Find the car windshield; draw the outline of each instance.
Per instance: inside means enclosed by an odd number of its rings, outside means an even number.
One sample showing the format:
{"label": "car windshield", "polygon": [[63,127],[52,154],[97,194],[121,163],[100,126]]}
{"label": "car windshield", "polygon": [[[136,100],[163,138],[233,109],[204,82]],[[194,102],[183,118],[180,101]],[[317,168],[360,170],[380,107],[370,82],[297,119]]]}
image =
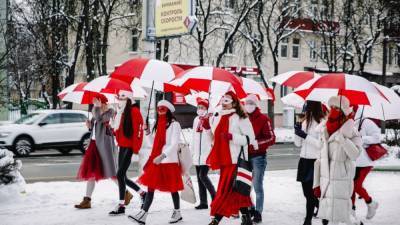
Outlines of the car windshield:
{"label": "car windshield", "polygon": [[16,121],[15,120],[15,124],[25,124],[30,125],[34,123],[40,118],[42,114],[40,113],[32,113],[22,117]]}

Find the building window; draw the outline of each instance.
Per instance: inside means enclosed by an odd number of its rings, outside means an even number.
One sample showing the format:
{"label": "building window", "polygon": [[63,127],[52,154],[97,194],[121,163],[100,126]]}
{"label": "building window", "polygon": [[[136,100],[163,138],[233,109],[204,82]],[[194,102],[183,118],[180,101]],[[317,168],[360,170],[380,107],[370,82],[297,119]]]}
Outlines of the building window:
{"label": "building window", "polygon": [[233,9],[235,5],[235,1],[233,0],[225,0],[225,6],[226,8],[230,8]]}
{"label": "building window", "polygon": [[281,86],[280,91],[280,96],[282,97],[287,95],[288,91],[288,90],[287,86]]}
{"label": "building window", "polygon": [[398,46],[397,49],[397,65],[400,66],[400,46]]}
{"label": "building window", "polygon": [[292,58],[295,59],[299,59],[300,57],[300,39],[298,38],[293,38],[292,49]]}
{"label": "building window", "polygon": [[393,61],[393,47],[391,46],[388,47],[388,51],[387,53],[388,57],[387,61],[388,59],[388,64],[391,65],[392,65]]}
{"label": "building window", "polygon": [[313,62],[317,61],[317,56],[316,43],[313,39],[312,42],[311,40],[309,44],[310,48],[310,61],[315,61]]}
{"label": "building window", "polygon": [[283,38],[285,39],[282,39],[280,47],[280,57],[287,58],[288,56],[288,38]]}
{"label": "building window", "polygon": [[321,45],[321,52],[320,50],[321,54],[321,58],[324,60],[327,60],[328,58],[328,51],[330,48],[330,46],[328,45]]}
{"label": "building window", "polygon": [[328,0],[323,0],[320,6],[320,19],[323,20],[328,20],[329,18],[329,12],[328,8],[329,2]]}
{"label": "building window", "polygon": [[139,45],[139,39],[140,33],[138,29],[136,28],[135,27],[132,31],[131,47],[131,51],[136,52],[138,51]]}
{"label": "building window", "polygon": [[367,53],[367,63],[371,64],[372,62],[372,49],[370,48]]}
{"label": "building window", "polygon": [[[227,53],[228,54],[232,54],[234,53],[233,44],[233,40],[230,40],[228,44]],[[225,32],[225,41],[228,39],[229,33],[227,32]]]}

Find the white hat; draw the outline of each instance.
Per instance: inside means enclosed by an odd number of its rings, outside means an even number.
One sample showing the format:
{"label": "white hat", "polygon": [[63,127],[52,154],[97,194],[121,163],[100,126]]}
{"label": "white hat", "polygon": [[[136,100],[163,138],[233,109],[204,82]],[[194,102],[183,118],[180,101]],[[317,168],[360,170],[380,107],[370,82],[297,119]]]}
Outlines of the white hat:
{"label": "white hat", "polygon": [[344,96],[340,95],[341,96],[334,96],[329,99],[328,102],[329,107],[335,106],[336,107],[340,108],[346,116],[347,116],[354,111],[352,107],[350,107],[350,102],[348,98]]}
{"label": "white hat", "polygon": [[255,104],[258,108],[260,101],[256,95],[254,94],[249,94],[245,99],[245,101],[250,101],[254,103],[255,103]]}
{"label": "white hat", "polygon": [[162,100],[158,102],[157,107],[161,106],[165,106],[166,107],[172,112],[176,111],[175,110],[175,108],[169,101],[165,100]]}

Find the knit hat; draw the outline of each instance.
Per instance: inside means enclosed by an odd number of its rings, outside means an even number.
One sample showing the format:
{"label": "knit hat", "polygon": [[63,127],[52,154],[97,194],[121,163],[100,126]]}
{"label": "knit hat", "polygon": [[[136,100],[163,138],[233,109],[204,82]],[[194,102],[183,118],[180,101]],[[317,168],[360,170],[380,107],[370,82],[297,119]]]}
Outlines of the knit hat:
{"label": "knit hat", "polygon": [[345,115],[346,116],[351,115],[349,114],[353,112],[353,108],[351,107],[350,106],[350,102],[348,98],[342,95],[338,96],[334,96],[329,99],[328,102],[329,107],[336,106],[334,107],[340,108]]}
{"label": "knit hat", "polygon": [[166,100],[162,100],[158,102],[157,107],[163,106],[169,109],[171,111],[169,112],[173,112],[175,111],[175,107],[168,101]]}
{"label": "knit hat", "polygon": [[208,109],[209,107],[209,101],[206,99],[204,99],[200,97],[199,97],[195,100],[197,101],[197,105],[202,105]]}
{"label": "knit hat", "polygon": [[245,101],[250,101],[254,103],[258,108],[260,101],[257,95],[253,94],[249,94],[245,99]]}

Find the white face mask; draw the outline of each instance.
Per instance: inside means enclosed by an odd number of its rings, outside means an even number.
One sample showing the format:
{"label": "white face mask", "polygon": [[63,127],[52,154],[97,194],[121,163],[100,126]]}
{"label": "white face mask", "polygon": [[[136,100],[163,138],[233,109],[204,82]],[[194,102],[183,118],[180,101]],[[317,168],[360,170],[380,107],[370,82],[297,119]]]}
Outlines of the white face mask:
{"label": "white face mask", "polygon": [[250,104],[245,104],[245,106],[244,107],[247,113],[253,113],[255,111],[256,107],[256,105]]}
{"label": "white face mask", "polygon": [[126,106],[127,100],[128,99],[123,99],[125,100],[119,100],[118,103],[118,108],[124,108]]}
{"label": "white face mask", "polygon": [[206,110],[201,109],[197,109],[197,115],[201,116],[205,116],[207,112]]}

